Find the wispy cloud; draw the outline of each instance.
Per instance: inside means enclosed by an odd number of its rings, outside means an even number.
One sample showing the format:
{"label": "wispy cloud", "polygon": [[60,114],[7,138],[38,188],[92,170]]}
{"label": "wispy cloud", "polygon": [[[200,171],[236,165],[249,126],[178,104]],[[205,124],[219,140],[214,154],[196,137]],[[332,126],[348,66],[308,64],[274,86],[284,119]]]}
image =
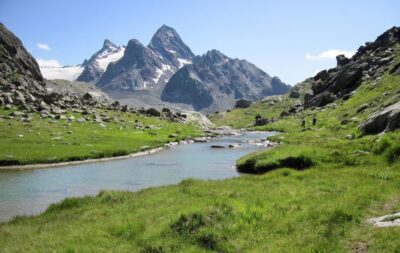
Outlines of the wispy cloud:
{"label": "wispy cloud", "polygon": [[43,68],[56,68],[64,66],[62,65],[57,61],[59,60],[49,60],[41,59],[37,59],[37,61],[40,67]]}
{"label": "wispy cloud", "polygon": [[50,51],[51,49],[49,45],[45,43],[38,43],[36,44],[38,48],[46,51]]}
{"label": "wispy cloud", "polygon": [[345,50],[335,49],[331,49],[322,52],[318,54],[314,55],[307,53],[305,57],[308,60],[314,60],[331,59],[335,59],[336,56],[342,54],[346,56],[346,57],[350,57],[354,55],[356,51],[352,50]]}

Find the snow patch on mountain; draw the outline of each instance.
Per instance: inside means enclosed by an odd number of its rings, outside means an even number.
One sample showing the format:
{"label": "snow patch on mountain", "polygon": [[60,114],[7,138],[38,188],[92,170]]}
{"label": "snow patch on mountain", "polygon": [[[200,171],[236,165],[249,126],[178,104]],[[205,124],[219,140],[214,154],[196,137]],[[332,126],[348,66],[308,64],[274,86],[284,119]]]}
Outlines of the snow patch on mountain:
{"label": "snow patch on mountain", "polygon": [[114,62],[118,60],[123,57],[125,51],[125,47],[118,47],[110,53],[111,52],[103,52],[96,57],[96,61],[101,69],[104,71],[105,71],[108,65],[112,62]]}
{"label": "snow patch on mountain", "polygon": [[179,58],[177,59],[179,64],[179,68],[181,68],[186,65],[189,64],[193,63],[192,62],[192,61],[185,59]]}
{"label": "snow patch on mountain", "polygon": [[40,68],[41,72],[44,77],[45,78],[49,80],[56,79],[63,79],[71,81],[73,81],[83,72],[84,68],[80,65],[75,65],[77,66],[68,66],[52,67],[40,66]]}

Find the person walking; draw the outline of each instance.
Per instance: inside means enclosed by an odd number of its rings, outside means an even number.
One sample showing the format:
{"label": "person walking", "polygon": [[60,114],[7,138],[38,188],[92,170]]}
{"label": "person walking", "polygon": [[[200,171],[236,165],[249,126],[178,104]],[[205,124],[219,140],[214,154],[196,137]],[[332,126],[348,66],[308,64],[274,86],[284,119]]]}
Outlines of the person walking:
{"label": "person walking", "polygon": [[305,119],[304,117],[302,120],[302,124],[301,125],[304,130],[305,127],[305,122],[306,124]]}
{"label": "person walking", "polygon": [[316,114],[314,114],[312,122],[313,126],[317,125],[316,124],[317,119],[316,118]]}

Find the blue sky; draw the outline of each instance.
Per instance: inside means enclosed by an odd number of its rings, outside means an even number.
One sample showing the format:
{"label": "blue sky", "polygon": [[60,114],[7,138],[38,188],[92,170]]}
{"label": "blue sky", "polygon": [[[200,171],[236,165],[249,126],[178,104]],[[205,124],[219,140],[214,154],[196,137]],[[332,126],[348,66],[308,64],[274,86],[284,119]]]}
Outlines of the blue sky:
{"label": "blue sky", "polygon": [[195,54],[202,54],[211,49],[218,49],[229,57],[247,59],[271,75],[276,75],[287,83],[294,84],[312,75],[318,70],[324,69],[335,65],[333,49],[351,53],[366,41],[370,41],[394,25],[400,26],[400,0],[365,0],[307,1],[227,0],[145,0],[141,1],[115,0],[111,1],[91,0],[0,0],[0,20],[21,39],[28,50],[38,59],[55,60],[64,65],[71,65],[80,63],[101,48],[103,40],[107,38],[119,45],[125,45],[130,38],[139,39],[142,43],[147,44],[156,30],[163,24],[174,27]]}

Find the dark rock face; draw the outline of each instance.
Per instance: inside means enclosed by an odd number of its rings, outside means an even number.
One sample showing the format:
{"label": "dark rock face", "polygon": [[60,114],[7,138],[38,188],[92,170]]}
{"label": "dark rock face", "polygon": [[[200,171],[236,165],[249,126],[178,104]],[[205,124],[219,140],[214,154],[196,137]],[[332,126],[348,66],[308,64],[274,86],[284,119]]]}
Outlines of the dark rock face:
{"label": "dark rock face", "polygon": [[319,93],[319,94],[313,97],[305,97],[304,106],[305,108],[315,106],[319,107],[324,106],[336,100],[336,96],[333,94],[329,92],[322,92],[324,93]]}
{"label": "dark rock face", "polygon": [[244,60],[232,59],[215,50],[210,50],[205,55],[197,57],[193,60],[193,64],[185,66],[181,69],[170,79],[161,95],[161,100],[169,102],[186,104],[191,106],[194,110],[206,112],[224,111],[233,107],[236,100],[241,98],[252,101],[258,100],[269,95],[282,94],[288,91],[289,86],[283,83],[277,78],[272,78],[267,74],[252,64]]}
{"label": "dark rock face", "polygon": [[0,102],[7,107],[11,105],[16,105],[22,108],[30,107],[33,103],[37,103],[40,98],[46,93],[45,86],[39,67],[36,61],[26,50],[19,39],[2,24],[0,22],[0,98]]}
{"label": "dark rock face", "polygon": [[181,67],[186,64],[190,63],[194,55],[181,39],[175,30],[164,25],[156,33],[153,37],[148,47],[146,47],[136,40],[130,40],[127,46],[123,57],[115,63],[111,63],[105,72],[97,83],[97,86],[108,92],[117,92],[147,90],[152,90],[159,91],[163,89],[165,84],[174,73]]}
{"label": "dark rock face", "polygon": [[240,99],[238,100],[237,100],[235,104],[235,108],[248,108],[252,103],[253,102],[245,99]]}
{"label": "dark rock face", "polygon": [[26,50],[19,39],[12,33],[0,22],[0,42],[1,48],[0,52],[1,66],[0,70],[2,74],[11,73],[20,73],[29,78],[39,81],[43,80],[39,67],[36,61]]}
{"label": "dark rock face", "polygon": [[167,64],[172,66],[178,69],[183,67],[183,61],[191,61],[194,57],[194,55],[190,49],[182,40],[177,32],[172,28],[165,25],[158,29],[154,36],[152,38],[148,47],[154,52],[160,56],[165,60]]}
{"label": "dark rock face", "polygon": [[[400,43],[400,27],[393,27],[381,35],[373,42],[369,42],[364,46],[360,47],[355,55],[350,60],[343,55],[337,56],[337,67],[333,68],[328,71],[324,70],[315,75],[312,82],[312,93],[306,94],[305,99],[305,108],[313,106],[323,106],[340,98],[347,99],[351,97],[351,92],[357,88],[362,82],[368,80],[374,82],[388,69],[395,55],[395,46]],[[391,71],[395,73],[397,70],[395,65]]]}
{"label": "dark rock face", "polygon": [[359,127],[360,132],[367,134],[376,134],[385,131],[391,131],[400,128],[400,102],[397,103],[385,108],[382,110],[374,114],[370,117],[363,123]]}

